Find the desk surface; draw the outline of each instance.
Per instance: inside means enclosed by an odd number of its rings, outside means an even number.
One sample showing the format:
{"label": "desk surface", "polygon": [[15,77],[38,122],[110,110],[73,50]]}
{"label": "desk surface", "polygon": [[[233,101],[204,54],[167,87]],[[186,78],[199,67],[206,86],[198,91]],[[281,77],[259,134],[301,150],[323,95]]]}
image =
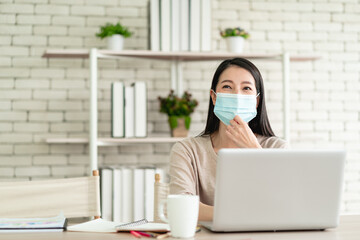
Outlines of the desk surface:
{"label": "desk surface", "polygon": [[[360,240],[360,215],[350,215],[348,216],[341,216],[340,221],[340,225],[335,229],[329,229],[325,231],[303,231],[281,232],[233,233],[213,233],[203,228],[202,231],[196,234],[195,239],[220,240],[288,240]],[[137,239],[128,233],[92,233],[70,232],[59,232],[53,233],[47,232],[49,233],[22,233],[0,234],[0,239],[13,240],[50,240],[54,239],[71,240],[106,240]],[[170,239],[174,238],[165,238]]]}

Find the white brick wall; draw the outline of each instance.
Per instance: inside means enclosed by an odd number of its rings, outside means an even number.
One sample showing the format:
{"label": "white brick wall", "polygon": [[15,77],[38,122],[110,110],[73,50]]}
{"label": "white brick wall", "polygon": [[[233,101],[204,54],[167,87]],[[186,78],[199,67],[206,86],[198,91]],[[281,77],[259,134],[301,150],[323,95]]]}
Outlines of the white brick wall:
{"label": "white brick wall", "polygon": [[[88,60],[45,59],[40,57],[46,48],[78,48],[103,47],[107,44],[94,36],[102,24],[121,20],[135,35],[124,43],[127,49],[148,49],[147,0],[98,0],[78,1],[56,0],[16,0],[10,1],[0,0],[0,181],[12,180],[78,176],[85,175],[89,170],[88,147],[84,145],[61,145],[44,143],[44,139],[49,137],[88,136]],[[345,190],[342,212],[355,212],[360,210],[360,106],[360,66],[360,2],[347,0],[287,1],[255,1],[213,0],[212,39],[214,50],[226,50],[225,41],[218,35],[218,28],[241,26],[250,32],[251,38],[246,41],[245,51],[270,53],[286,51],[292,53],[321,55],[322,59],[315,62],[291,63],[291,126],[292,146],[296,148],[323,148],[344,147],[348,152],[345,180]],[[110,86],[113,81],[122,80],[128,83],[137,80],[145,80],[148,85],[149,113],[149,132],[169,133],[166,116],[158,112],[157,96],[167,94],[170,86],[170,63],[138,59],[122,59],[116,61],[103,59],[99,63],[99,136],[110,136]],[[106,165],[123,164],[152,164],[166,166],[172,144],[147,144],[139,145],[99,148],[99,162]],[[214,71],[219,62],[212,61],[200,63],[184,63],[184,86],[201,102],[193,117],[191,133],[196,136],[204,127],[208,104],[208,91]],[[254,61],[264,76],[270,117],[276,133],[281,136],[281,88],[281,66],[279,62]]]}

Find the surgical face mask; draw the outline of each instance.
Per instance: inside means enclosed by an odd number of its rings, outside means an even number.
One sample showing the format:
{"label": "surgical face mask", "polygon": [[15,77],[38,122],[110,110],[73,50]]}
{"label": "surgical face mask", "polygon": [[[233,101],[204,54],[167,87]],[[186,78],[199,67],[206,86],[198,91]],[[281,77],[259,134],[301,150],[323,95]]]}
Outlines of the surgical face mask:
{"label": "surgical face mask", "polygon": [[230,94],[228,93],[216,93],[213,91],[216,95],[216,101],[214,111],[215,115],[226,125],[230,125],[230,121],[237,115],[244,121],[248,123],[251,120],[256,117],[257,113],[256,105],[258,104],[256,99],[259,94],[255,95]]}

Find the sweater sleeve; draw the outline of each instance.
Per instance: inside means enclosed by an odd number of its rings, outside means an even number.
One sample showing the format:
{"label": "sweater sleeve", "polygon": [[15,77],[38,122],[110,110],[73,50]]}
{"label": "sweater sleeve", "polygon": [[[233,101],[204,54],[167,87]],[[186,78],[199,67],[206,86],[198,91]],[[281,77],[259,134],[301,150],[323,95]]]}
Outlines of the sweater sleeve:
{"label": "sweater sleeve", "polygon": [[288,143],[284,140],[280,138],[273,136],[275,137],[270,137],[264,138],[264,140],[259,144],[264,148],[289,148],[289,147]]}
{"label": "sweater sleeve", "polygon": [[183,143],[177,142],[173,147],[170,154],[170,166],[169,170],[170,180],[170,194],[187,194],[196,195],[196,185],[195,187],[197,177],[195,173],[194,165],[193,156],[187,147]]}

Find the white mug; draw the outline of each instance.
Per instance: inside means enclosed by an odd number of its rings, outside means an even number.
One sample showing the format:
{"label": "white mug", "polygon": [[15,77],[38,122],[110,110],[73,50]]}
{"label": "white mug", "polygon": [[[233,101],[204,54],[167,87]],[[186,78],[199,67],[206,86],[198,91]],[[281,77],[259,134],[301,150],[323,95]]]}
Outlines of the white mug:
{"label": "white mug", "polygon": [[[195,235],[198,218],[199,208],[199,196],[195,195],[168,195],[167,199],[162,202],[159,207],[159,213],[160,219],[166,222],[170,225],[171,236],[179,238],[190,238]],[[164,212],[164,208],[165,202],[167,205],[167,214],[168,218],[165,217]]]}

